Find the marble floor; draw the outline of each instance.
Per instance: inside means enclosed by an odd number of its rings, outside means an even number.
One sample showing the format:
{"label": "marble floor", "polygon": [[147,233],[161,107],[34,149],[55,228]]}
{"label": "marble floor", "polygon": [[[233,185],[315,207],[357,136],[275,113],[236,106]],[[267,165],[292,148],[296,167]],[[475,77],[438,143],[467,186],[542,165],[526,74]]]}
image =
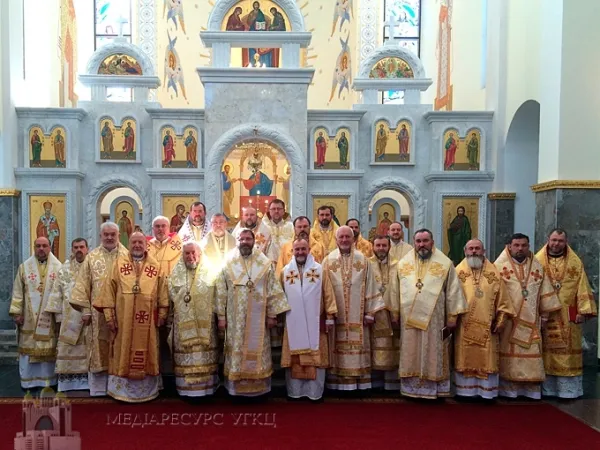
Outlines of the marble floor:
{"label": "marble floor", "polygon": [[[561,400],[548,398],[544,400],[585,423],[600,432],[600,372],[593,366],[584,371],[584,397],[574,400]],[[18,374],[18,366],[14,365],[0,366],[0,398],[21,398],[25,393],[20,386]],[[285,387],[283,377],[276,375],[273,379],[271,396],[276,397],[285,397]],[[173,377],[164,377],[164,387],[160,397],[177,397]],[[399,398],[399,394],[384,392],[372,391],[369,396],[378,398],[383,397]],[[86,392],[70,392],[69,397],[87,397]],[[223,388],[219,389],[215,397],[228,397]],[[499,402],[512,402],[512,400],[504,400],[500,399]],[[329,393],[329,396],[338,396],[338,393]]]}

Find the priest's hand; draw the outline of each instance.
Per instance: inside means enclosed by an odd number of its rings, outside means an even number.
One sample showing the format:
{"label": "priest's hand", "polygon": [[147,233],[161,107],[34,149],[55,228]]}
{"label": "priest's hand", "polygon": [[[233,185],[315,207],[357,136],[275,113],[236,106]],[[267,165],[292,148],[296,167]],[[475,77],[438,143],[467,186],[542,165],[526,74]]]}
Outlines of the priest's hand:
{"label": "priest's hand", "polygon": [[88,325],[91,321],[91,315],[89,314],[87,314],[82,316],[82,321],[84,325]]}
{"label": "priest's hand", "polygon": [[218,322],[218,329],[222,331],[224,331],[226,328],[227,324],[226,319],[219,319]]}
{"label": "priest's hand", "polygon": [[16,325],[21,326],[24,324],[24,316],[22,315],[15,315],[13,319]]}
{"label": "priest's hand", "polygon": [[276,327],[277,323],[277,318],[272,318],[268,317],[267,320],[267,328],[271,329],[272,328]]}
{"label": "priest's hand", "polygon": [[585,316],[581,314],[577,314],[575,321],[576,324],[580,324],[584,322],[585,320]]}
{"label": "priest's hand", "polygon": [[118,327],[116,321],[111,320],[111,321],[106,322],[108,328],[112,333],[116,334],[118,330]]}
{"label": "priest's hand", "polygon": [[363,322],[365,326],[369,326],[373,325],[375,321],[374,317],[373,317],[369,315],[365,315],[364,317],[364,321]]}

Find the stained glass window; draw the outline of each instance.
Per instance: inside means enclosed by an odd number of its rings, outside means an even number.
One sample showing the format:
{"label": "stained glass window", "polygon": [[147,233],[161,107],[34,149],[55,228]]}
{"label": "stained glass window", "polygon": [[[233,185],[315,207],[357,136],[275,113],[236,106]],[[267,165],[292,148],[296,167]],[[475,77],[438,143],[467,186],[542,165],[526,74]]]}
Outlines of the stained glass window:
{"label": "stained glass window", "polygon": [[131,42],[132,28],[131,20],[132,16],[131,7],[131,0],[95,0],[95,18],[94,22],[95,42],[95,48],[100,47],[121,34]]}
{"label": "stained glass window", "polygon": [[[410,50],[420,56],[420,36],[421,28],[420,24],[421,14],[421,0],[384,0],[384,17],[383,38],[384,44],[392,35],[394,41],[401,46]],[[404,92],[400,91],[383,92],[382,101],[383,104],[402,104],[404,100]],[[390,33],[390,24],[394,23],[392,33]]]}

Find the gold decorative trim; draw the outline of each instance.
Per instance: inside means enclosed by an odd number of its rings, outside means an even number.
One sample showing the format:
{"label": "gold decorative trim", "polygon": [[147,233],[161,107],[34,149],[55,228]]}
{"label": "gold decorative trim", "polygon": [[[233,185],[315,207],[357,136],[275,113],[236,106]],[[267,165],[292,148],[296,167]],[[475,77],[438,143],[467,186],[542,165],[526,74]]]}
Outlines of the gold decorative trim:
{"label": "gold decorative trim", "polygon": [[20,195],[21,191],[16,189],[0,189],[0,197],[19,197]]}
{"label": "gold decorative trim", "polygon": [[516,197],[516,193],[488,193],[488,199],[491,200],[514,200]]}
{"label": "gold decorative trim", "polygon": [[556,189],[600,189],[600,180],[553,180],[555,181],[550,181],[536,184],[530,187],[533,192],[541,192]]}

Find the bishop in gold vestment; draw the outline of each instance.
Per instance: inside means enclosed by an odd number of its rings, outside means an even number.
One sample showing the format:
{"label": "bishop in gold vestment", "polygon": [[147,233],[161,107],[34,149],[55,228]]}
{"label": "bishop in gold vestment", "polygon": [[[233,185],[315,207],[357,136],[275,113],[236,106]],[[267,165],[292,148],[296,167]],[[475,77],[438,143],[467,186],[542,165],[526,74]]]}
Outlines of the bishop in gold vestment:
{"label": "bishop in gold vestment", "polygon": [[480,396],[489,400],[498,396],[499,376],[499,334],[507,322],[515,316],[515,312],[499,272],[493,264],[485,258],[485,250],[482,242],[476,238],[467,242],[464,250],[466,257],[456,268],[468,305],[468,312],[462,316],[455,335],[455,380],[456,394],[462,396]]}
{"label": "bishop in gold vestment", "polygon": [[561,310],[550,315],[545,329],[546,333],[561,334],[565,342],[565,346],[560,348],[544,345],[543,355],[546,378],[542,387],[543,395],[565,398],[576,398],[583,395],[582,375],[583,367],[581,322],[587,317],[597,316],[597,310],[592,291],[581,260],[567,243],[567,235],[564,230],[556,229],[550,233],[547,244],[536,254],[536,258],[543,266],[546,274],[558,296],[562,306]]}
{"label": "bishop in gold vestment", "polygon": [[83,324],[82,313],[71,306],[69,302],[76,277],[87,254],[87,242],[81,238],[73,240],[71,256],[63,265],[58,274],[58,278],[46,307],[46,312],[53,314],[57,323],[61,323],[57,346],[57,355],[55,372],[58,376],[58,390],[62,392],[72,390],[89,390],[88,377],[89,365],[88,348],[91,344],[91,328]]}
{"label": "bishop in gold vestment", "polygon": [[169,230],[170,222],[168,218],[163,216],[158,216],[152,221],[153,238],[149,240],[147,250],[149,255],[157,261],[161,268],[161,272],[165,277],[169,277],[173,269],[180,259],[182,251],[182,241],[176,233],[169,235]]}
{"label": "bishop in gold vestment", "polygon": [[108,365],[110,334],[103,314],[90,306],[103,294],[106,284],[113,272],[113,266],[118,256],[128,254],[128,250],[119,243],[118,226],[112,222],[106,222],[101,225],[100,230],[101,245],[90,252],[82,264],[71,293],[70,304],[83,313],[84,327],[90,327],[91,331],[85,330],[86,333],[91,332],[91,344],[89,348],[89,366],[88,381],[91,396],[101,396],[106,395],[108,376]]}
{"label": "bishop in gold vestment", "polygon": [[215,280],[211,273],[211,262],[201,253],[199,243],[190,242],[184,245],[182,256],[172,272],[168,283],[171,306],[172,325],[168,340],[173,357],[176,386],[179,395],[195,397],[214,394],[218,386],[218,366],[219,350],[214,306],[215,296]]}
{"label": "bishop in gold vestment", "polygon": [[34,240],[35,254],[20,265],[15,279],[9,313],[18,327],[19,372],[22,388],[44,387],[57,384],[55,372],[56,342],[56,327],[53,315],[45,311],[50,296],[58,279],[58,274],[61,268],[61,264],[51,252],[49,240],[43,236]]}
{"label": "bishop in gold vestment", "polygon": [[243,229],[239,236],[239,247],[231,253],[230,258],[217,280],[216,291],[216,310],[219,322],[219,328],[226,331],[224,375],[226,379],[225,385],[230,395],[256,396],[270,392],[272,368],[270,338],[268,329],[276,325],[278,315],[290,309],[279,281],[276,277],[270,260],[261,252],[255,248],[253,232]]}
{"label": "bishop in gold vestment", "polygon": [[379,311],[375,314],[375,323],[373,327],[371,339],[372,353],[373,387],[379,387],[383,386],[385,390],[400,390],[400,384],[398,373],[400,350],[399,310],[394,308],[399,303],[395,300],[399,295],[398,261],[390,257],[390,240],[388,236],[376,236],[373,240],[374,256],[369,259],[375,274],[376,281],[382,294],[386,309]]}
{"label": "bishop in gold vestment", "polygon": [[563,349],[566,345],[560,333],[553,337],[546,333],[542,334],[543,323],[551,312],[561,310],[561,304],[541,264],[529,250],[529,238],[519,233],[512,236],[510,243],[494,264],[501,274],[517,316],[507,324],[500,336],[500,395],[514,398],[520,395],[535,399],[541,399],[541,384],[545,379],[545,374],[542,355],[542,338],[545,345]]}
{"label": "bishop in gold vestment", "polygon": [[332,209],[328,206],[321,206],[318,210],[318,220],[315,221],[310,232],[310,240],[321,243],[325,250],[326,255],[337,249],[336,237],[336,233],[339,227],[333,220]]}
{"label": "bishop in gold vestment", "polygon": [[442,329],[454,329],[457,324],[458,316],[466,312],[467,306],[462,288],[451,260],[435,247],[431,232],[427,230],[418,230],[414,236],[415,251],[408,254],[398,263],[398,269],[400,284],[400,296],[395,298],[397,303],[396,310],[400,310],[401,326],[401,340],[399,374],[401,385],[401,394],[412,397],[431,398],[450,396],[450,362],[449,358],[450,340]]}
{"label": "bishop in gold vestment", "polygon": [[[309,253],[307,237],[294,240],[294,256],[282,271],[282,283],[291,309],[286,314],[286,323],[282,351],[281,366],[286,368],[286,383],[288,396],[292,398],[307,397],[312,400],[319,400],[322,396],[325,385],[326,369],[329,365],[329,355],[327,334],[333,331],[334,319],[337,313],[337,309],[332,292],[323,297],[323,277],[322,268]],[[326,297],[330,303],[323,303]]]}
{"label": "bishop in gold vestment", "polygon": [[323,261],[323,275],[324,297],[326,305],[333,300],[327,297],[333,294],[338,311],[334,334],[330,343],[333,352],[330,371],[327,378],[327,387],[331,389],[344,390],[370,389],[372,385],[371,378],[371,328],[375,321],[375,313],[386,308],[375,278],[375,274],[367,258],[353,247],[353,231],[347,226],[342,226],[337,231],[338,250],[331,252]]}
{"label": "bishop in gold vestment", "polygon": [[93,301],[93,307],[103,313],[107,326],[111,332],[109,359],[108,395],[119,400],[133,403],[148,401],[157,397],[162,383],[159,368],[159,351],[157,327],[162,326],[167,318],[168,306],[167,282],[160,270],[158,262],[147,254],[145,236],[137,231],[131,235],[129,240],[130,250],[129,254],[123,254],[118,257],[111,276],[105,285],[104,293]]}

